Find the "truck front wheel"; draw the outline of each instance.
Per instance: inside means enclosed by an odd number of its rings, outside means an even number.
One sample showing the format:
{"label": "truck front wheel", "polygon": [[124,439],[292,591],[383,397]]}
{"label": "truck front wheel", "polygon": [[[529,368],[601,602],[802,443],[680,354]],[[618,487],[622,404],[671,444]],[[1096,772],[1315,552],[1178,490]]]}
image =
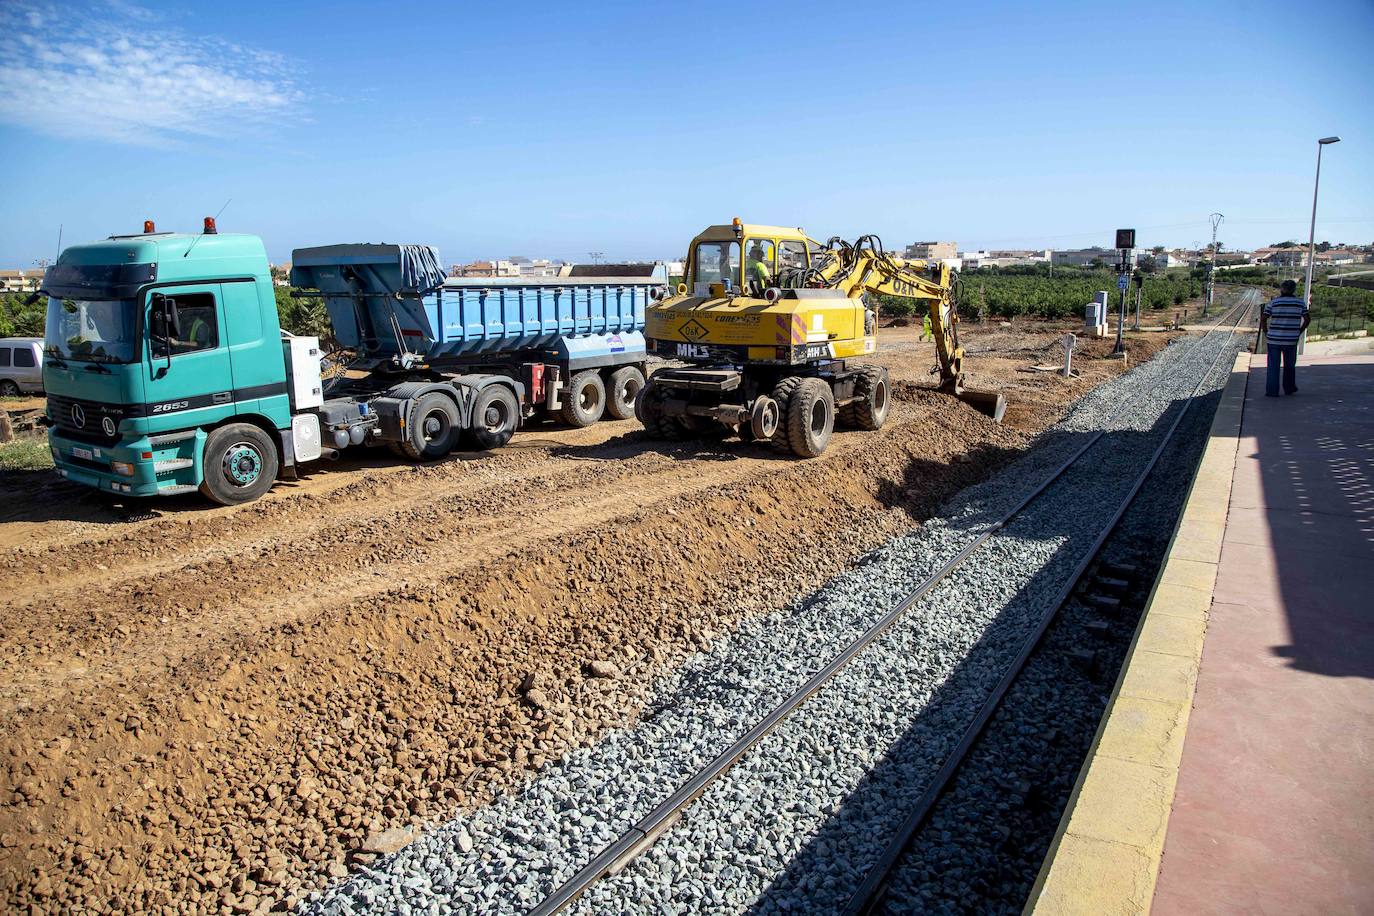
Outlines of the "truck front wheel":
{"label": "truck front wheel", "polygon": [[481,390],[474,401],[471,420],[470,433],[472,442],[478,449],[487,450],[501,447],[508,443],[516,430],[519,414],[519,406],[514,394],[505,385],[493,384]]}
{"label": "truck front wheel", "polygon": [[457,443],[459,430],[459,415],[457,405],[446,395],[436,390],[417,399],[410,410],[405,431],[405,437],[400,444],[406,455],[414,460],[433,460],[448,454]]}
{"label": "truck front wheel", "polygon": [[203,463],[204,479],[199,488],[204,496],[221,505],[236,505],[256,500],[271,487],[277,475],[279,465],[276,447],[266,433],[252,424],[234,423],[213,430],[207,438]]}

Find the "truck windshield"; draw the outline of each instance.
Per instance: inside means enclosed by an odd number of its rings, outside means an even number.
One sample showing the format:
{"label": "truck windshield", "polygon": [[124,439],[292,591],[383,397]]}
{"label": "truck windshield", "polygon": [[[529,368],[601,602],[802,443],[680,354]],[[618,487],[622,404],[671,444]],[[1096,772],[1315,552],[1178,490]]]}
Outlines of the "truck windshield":
{"label": "truck windshield", "polygon": [[728,290],[737,288],[739,283],[740,250],[738,242],[730,241],[702,242],[697,245],[694,267],[695,282],[700,284],[723,283]]}
{"label": "truck windshield", "polygon": [[59,357],[96,362],[130,363],[138,359],[136,301],[131,299],[107,299],[83,300],[49,297],[45,336],[45,353]]}

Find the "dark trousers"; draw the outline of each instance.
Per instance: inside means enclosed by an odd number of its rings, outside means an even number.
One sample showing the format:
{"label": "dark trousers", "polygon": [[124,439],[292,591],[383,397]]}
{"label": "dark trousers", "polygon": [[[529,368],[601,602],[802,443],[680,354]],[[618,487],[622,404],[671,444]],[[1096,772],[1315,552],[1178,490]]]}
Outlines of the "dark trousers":
{"label": "dark trousers", "polygon": [[1270,343],[1267,347],[1267,362],[1266,395],[1278,397],[1280,389],[1280,366],[1282,362],[1282,387],[1285,394],[1294,394],[1297,390],[1295,375],[1297,348],[1297,344],[1277,345]]}

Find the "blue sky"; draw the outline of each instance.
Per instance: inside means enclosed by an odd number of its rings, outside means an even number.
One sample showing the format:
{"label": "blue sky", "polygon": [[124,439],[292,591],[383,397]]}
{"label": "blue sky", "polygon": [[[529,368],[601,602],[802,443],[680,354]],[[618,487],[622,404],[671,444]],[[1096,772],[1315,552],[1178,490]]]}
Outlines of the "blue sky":
{"label": "blue sky", "polygon": [[1108,245],[1115,226],[1137,226],[1140,245],[1187,245],[1208,237],[1207,214],[1225,213],[1220,239],[1233,248],[1307,236],[1316,137],[1343,136],[1324,156],[1319,237],[1359,243],[1374,236],[1374,2],[1333,0],[1301,9],[1289,3],[1019,4],[806,3],[752,4],[403,3],[34,4],[4,0],[0,11],[0,267],[23,267],[55,253],[59,224],[68,243],[134,230],[148,217],[162,228],[193,229],[230,199],[220,229],[261,234],[275,260],[297,246],[354,241],[435,243],[448,261],[519,254],[580,259],[597,250],[614,259],[678,256],[701,226],[731,219],[801,225],[816,237],[877,232],[891,248],[918,239],[957,239],[961,248]]}

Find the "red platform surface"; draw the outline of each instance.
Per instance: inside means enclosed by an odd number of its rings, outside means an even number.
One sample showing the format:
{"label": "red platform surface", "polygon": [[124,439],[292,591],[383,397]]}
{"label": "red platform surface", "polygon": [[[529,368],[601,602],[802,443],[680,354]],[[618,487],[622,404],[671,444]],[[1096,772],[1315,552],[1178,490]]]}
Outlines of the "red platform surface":
{"label": "red platform surface", "polygon": [[1374,355],[1302,358],[1298,368],[1298,395],[1276,399],[1264,397],[1264,357],[1256,357],[1249,374],[1229,514],[1203,655],[1154,902],[1155,914],[1374,913]]}

